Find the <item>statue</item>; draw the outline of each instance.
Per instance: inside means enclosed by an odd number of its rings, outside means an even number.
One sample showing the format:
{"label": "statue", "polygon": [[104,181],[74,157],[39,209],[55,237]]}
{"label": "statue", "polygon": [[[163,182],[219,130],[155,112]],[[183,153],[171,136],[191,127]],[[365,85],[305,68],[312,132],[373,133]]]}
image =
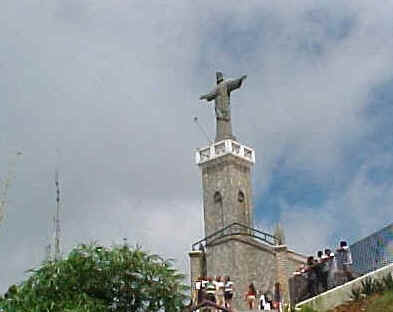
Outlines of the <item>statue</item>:
{"label": "statue", "polygon": [[248,77],[244,74],[241,78],[232,80],[224,80],[222,72],[217,72],[216,75],[217,83],[217,87],[207,94],[201,96],[199,100],[206,100],[209,102],[215,99],[215,110],[217,123],[216,126],[216,142],[226,139],[231,139],[236,140],[232,133],[231,119],[230,106],[230,93],[236,89],[240,88],[243,81]]}

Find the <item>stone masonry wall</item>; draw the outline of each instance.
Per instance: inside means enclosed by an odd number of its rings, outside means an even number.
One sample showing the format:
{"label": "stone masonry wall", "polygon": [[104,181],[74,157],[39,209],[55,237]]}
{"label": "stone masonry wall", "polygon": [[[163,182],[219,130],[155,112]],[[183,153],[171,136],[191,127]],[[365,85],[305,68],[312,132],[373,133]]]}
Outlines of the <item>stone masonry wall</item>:
{"label": "stone masonry wall", "polygon": [[292,251],[288,251],[288,268],[289,278],[292,277],[293,273],[301,266],[299,265],[305,264],[307,260],[307,257],[303,255],[293,253]]}
{"label": "stone masonry wall", "polygon": [[203,258],[204,256],[202,251],[196,250],[198,251],[193,251],[189,252],[190,264],[190,276],[192,288],[194,286],[193,282],[204,275],[204,266],[203,268],[204,263]]}
{"label": "stone masonry wall", "polygon": [[[237,222],[248,226],[252,226],[252,205],[251,172],[250,163],[232,155],[226,155],[201,165],[202,173],[203,195],[204,218],[205,224],[205,237],[221,229],[225,226]],[[244,196],[239,196],[241,192]]]}
{"label": "stone masonry wall", "polygon": [[233,306],[237,309],[242,310],[246,308],[246,304],[244,300],[244,296],[248,289],[248,285],[253,282],[257,290],[267,291],[268,290],[273,291],[273,286],[276,279],[277,272],[274,253],[270,247],[257,242],[247,237],[239,236],[229,238],[220,240],[220,242],[208,247],[206,251],[206,262],[208,275],[213,277],[217,275],[224,276],[229,275],[234,283],[235,291],[233,302]]}
{"label": "stone masonry wall", "polygon": [[282,299],[285,303],[289,301],[289,297],[288,292],[289,292],[288,281],[289,276],[288,267],[288,259],[287,246],[285,245],[280,245],[275,247],[276,255],[277,277],[277,281],[280,285],[280,290]]}

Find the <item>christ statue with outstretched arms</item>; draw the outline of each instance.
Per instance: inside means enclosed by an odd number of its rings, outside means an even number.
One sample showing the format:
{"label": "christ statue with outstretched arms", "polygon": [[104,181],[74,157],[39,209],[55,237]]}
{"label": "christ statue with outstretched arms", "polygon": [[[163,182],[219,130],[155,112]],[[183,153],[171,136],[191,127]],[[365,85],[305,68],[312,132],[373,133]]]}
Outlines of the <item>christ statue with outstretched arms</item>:
{"label": "christ statue with outstretched arms", "polygon": [[230,93],[235,90],[241,87],[242,83],[248,76],[244,75],[238,79],[229,80],[224,80],[223,75],[220,71],[216,73],[217,84],[216,88],[207,94],[201,96],[199,100],[206,100],[209,102],[215,99],[215,110],[217,123],[216,128],[216,142],[226,139],[235,139],[232,133],[231,119],[230,104]]}

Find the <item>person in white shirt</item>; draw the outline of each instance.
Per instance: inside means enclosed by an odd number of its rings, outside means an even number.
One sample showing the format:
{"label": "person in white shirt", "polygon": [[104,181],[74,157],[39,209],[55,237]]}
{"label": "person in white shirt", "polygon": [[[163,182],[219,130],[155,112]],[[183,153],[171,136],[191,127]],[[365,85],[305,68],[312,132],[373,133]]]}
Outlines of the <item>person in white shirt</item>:
{"label": "person in white shirt", "polygon": [[321,251],[318,251],[318,256],[317,260],[320,267],[320,282],[322,286],[322,290],[324,291],[328,290],[328,277],[329,271],[328,256]]}
{"label": "person in white shirt", "polygon": [[329,249],[325,249],[324,251],[324,255],[327,257],[328,275],[327,281],[328,279],[328,289],[330,289],[336,286],[336,283],[335,278],[337,270],[337,266],[334,253]]}
{"label": "person in white shirt", "polygon": [[215,283],[216,289],[216,304],[222,307],[226,306],[225,305],[224,294],[224,287],[225,287],[224,283],[221,279],[221,276],[217,276],[216,279]]}
{"label": "person in white shirt", "polygon": [[259,310],[266,311],[270,311],[271,309],[270,304],[267,299],[267,297],[263,291],[261,290],[260,294],[261,293],[259,301]]}
{"label": "person in white shirt", "polygon": [[196,281],[195,279],[194,286],[192,300],[193,305],[197,305],[201,302],[199,302],[200,294],[202,287],[202,280],[200,276]]}
{"label": "person in white shirt", "polygon": [[216,303],[216,286],[211,277],[208,277],[208,281],[206,285],[206,299],[214,303]]}
{"label": "person in white shirt", "polygon": [[347,281],[349,281],[353,280],[352,267],[352,258],[351,253],[346,241],[341,241],[340,244],[340,248],[338,249],[342,255],[342,269]]}

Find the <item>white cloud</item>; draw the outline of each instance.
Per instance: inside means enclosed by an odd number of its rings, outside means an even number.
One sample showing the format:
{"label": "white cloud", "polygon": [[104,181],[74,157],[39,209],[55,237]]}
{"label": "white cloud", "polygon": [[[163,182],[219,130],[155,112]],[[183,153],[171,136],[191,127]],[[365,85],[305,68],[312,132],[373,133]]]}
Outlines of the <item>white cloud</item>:
{"label": "white cloud", "polygon": [[393,219],[393,176],[378,176],[382,181],[373,181],[369,175],[373,169],[384,170],[392,167],[393,157],[389,155],[380,154],[365,162],[354,177],[347,185],[346,189],[333,193],[328,200],[318,207],[305,207],[291,206],[283,201],[282,206],[282,222],[286,231],[287,240],[290,246],[302,252],[313,254],[317,251],[327,247],[336,248],[340,240],[346,240],[352,243],[370,234],[391,223]]}

